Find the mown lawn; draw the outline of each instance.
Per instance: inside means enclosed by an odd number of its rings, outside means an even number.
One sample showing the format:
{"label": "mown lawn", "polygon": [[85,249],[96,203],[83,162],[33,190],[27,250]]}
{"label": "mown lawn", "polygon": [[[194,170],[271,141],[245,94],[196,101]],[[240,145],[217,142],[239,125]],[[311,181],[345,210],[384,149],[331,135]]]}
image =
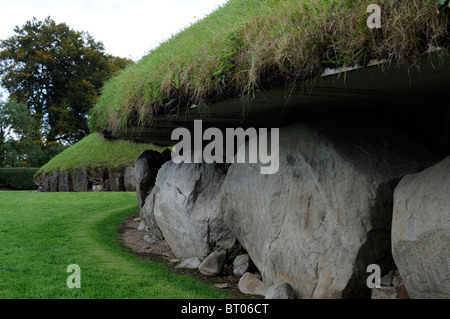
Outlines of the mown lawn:
{"label": "mown lawn", "polygon": [[[121,223],[138,210],[135,193],[41,193],[31,192],[0,192],[0,299],[35,299],[84,298],[88,299],[167,298],[181,299],[188,298],[227,298],[217,289],[206,285],[193,279],[173,274],[163,265],[147,262],[139,259],[120,246],[117,230]],[[81,271],[81,289],[68,289],[66,281],[70,274],[65,271],[70,264],[79,264]]]}

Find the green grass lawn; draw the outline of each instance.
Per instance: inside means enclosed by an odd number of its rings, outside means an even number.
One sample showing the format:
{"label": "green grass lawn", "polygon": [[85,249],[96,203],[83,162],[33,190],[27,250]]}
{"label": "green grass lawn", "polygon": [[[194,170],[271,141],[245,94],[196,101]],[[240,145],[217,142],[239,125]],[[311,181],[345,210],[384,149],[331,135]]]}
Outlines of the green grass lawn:
{"label": "green grass lawn", "polygon": [[[227,298],[219,290],[190,278],[170,273],[166,266],[141,260],[120,246],[117,230],[121,223],[138,209],[134,193],[41,193],[31,191],[27,192],[0,192],[0,298],[17,299],[32,299],[85,298],[89,299],[164,298],[182,299],[187,298]],[[67,277],[72,274],[65,271],[70,264],[79,264],[81,271],[81,289],[69,289],[66,283]]]}

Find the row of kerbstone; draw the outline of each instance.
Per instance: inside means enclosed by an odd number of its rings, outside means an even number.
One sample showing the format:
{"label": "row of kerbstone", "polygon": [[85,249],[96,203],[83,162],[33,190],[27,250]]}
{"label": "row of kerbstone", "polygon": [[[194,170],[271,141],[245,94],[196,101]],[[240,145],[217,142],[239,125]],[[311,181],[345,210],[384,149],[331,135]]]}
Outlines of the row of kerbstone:
{"label": "row of kerbstone", "polygon": [[120,171],[94,170],[91,171],[80,168],[70,170],[65,170],[57,171],[42,175],[36,178],[35,182],[41,192],[77,192],[100,191],[113,191],[117,192],[122,191],[136,191],[136,183],[134,171],[134,167],[128,167]]}

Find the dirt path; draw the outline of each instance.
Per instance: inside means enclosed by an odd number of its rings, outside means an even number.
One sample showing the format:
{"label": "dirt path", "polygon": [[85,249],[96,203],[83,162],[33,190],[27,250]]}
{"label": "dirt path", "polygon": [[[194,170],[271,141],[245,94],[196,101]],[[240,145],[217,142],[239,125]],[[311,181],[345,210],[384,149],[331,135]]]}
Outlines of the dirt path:
{"label": "dirt path", "polygon": [[245,295],[239,291],[238,286],[239,277],[234,275],[233,272],[232,265],[226,265],[222,276],[216,277],[207,277],[202,275],[198,270],[180,269],[174,267],[179,263],[175,261],[176,259],[168,246],[161,244],[151,244],[143,240],[145,233],[146,232],[138,230],[139,222],[134,220],[139,217],[137,214],[128,218],[118,231],[123,247],[128,249],[139,258],[151,262],[163,263],[173,273],[181,275],[185,275],[203,282],[209,285],[222,284],[227,283],[232,286],[223,290],[223,292],[234,298],[259,299],[263,297]]}

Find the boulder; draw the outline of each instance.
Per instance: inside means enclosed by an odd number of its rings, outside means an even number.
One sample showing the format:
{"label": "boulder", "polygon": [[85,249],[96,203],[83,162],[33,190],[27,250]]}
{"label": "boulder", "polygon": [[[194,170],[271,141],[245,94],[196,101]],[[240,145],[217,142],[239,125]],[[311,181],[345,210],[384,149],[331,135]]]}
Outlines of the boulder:
{"label": "boulder", "polygon": [[224,211],[224,219],[231,232],[246,250],[268,286],[280,282],[290,283],[298,298],[352,298],[371,297],[366,284],[368,264],[377,264],[383,269],[395,268],[390,250],[393,192],[400,178],[409,173],[420,171],[434,160],[434,156],[425,150],[417,143],[398,131],[369,124],[359,124],[329,121],[306,124],[296,124],[280,129],[279,168],[277,174],[265,175],[260,174],[262,164],[231,164],[223,186],[222,206]]}
{"label": "boulder", "polygon": [[172,159],[172,152],[169,148],[165,149],[162,153],[161,151],[161,156],[163,157],[164,161],[164,163]]}
{"label": "boulder", "polygon": [[181,261],[175,268],[180,269],[197,269],[200,265],[202,263],[199,259],[195,257],[190,257],[192,258],[188,258]]}
{"label": "boulder", "polygon": [[122,171],[118,172],[109,172],[109,180],[110,190],[113,192],[120,192],[125,190],[124,181],[124,172]]}
{"label": "boulder", "polygon": [[240,276],[249,271],[250,265],[250,258],[248,254],[243,254],[236,257],[233,262],[233,271],[235,275]]}
{"label": "boulder", "polygon": [[397,271],[393,273],[392,282],[392,286],[396,288],[400,288],[398,287],[404,286],[404,282],[402,277],[400,275],[398,269]]}
{"label": "boulder", "polygon": [[66,170],[62,170],[59,172],[58,181],[58,191],[61,192],[68,192],[72,191],[72,183],[71,179],[70,172]]}
{"label": "boulder", "polygon": [[134,169],[135,177],[135,185],[139,207],[142,208],[145,202],[145,199],[151,191],[155,183],[158,172],[161,167],[166,161],[163,156],[159,152],[151,150],[147,150],[136,160]]}
{"label": "boulder", "polygon": [[136,180],[134,171],[134,167],[128,167],[125,169],[124,176],[124,185],[125,191],[130,192],[135,192],[136,190]]}
{"label": "boulder", "polygon": [[50,189],[49,184],[49,176],[45,174],[44,173],[41,177],[41,192],[49,192]]}
{"label": "boulder", "polygon": [[371,299],[410,299],[410,298],[406,289],[404,286],[403,281],[398,269],[397,270],[389,271],[386,275],[382,277],[380,281],[381,287],[377,288],[373,288],[371,294]]}
{"label": "boulder", "polygon": [[146,224],[144,220],[142,220],[139,222],[138,231],[143,231],[147,228]]}
{"label": "boulder", "polygon": [[265,299],[296,299],[294,291],[292,287],[287,283],[277,283],[279,284],[270,285],[272,286],[268,287],[267,292],[265,296]]}
{"label": "boulder", "polygon": [[218,250],[226,251],[235,244],[235,239],[226,227],[223,221],[222,210],[220,206],[220,194],[225,175],[223,171],[216,165],[200,164],[176,164],[170,161],[164,164],[159,171],[154,188],[147,198],[144,208],[141,212],[141,216],[149,225],[150,229],[158,228],[177,258],[183,258],[196,257],[202,260],[213,251]]}
{"label": "boulder", "polygon": [[211,277],[218,276],[222,273],[223,270],[226,257],[226,253],[217,251],[212,253],[198,266],[199,272],[205,276]]}
{"label": "boulder", "polygon": [[110,182],[109,177],[105,179],[103,185],[102,184],[103,188],[103,191],[111,191],[110,184]]}
{"label": "boulder", "polygon": [[381,278],[380,282],[381,286],[391,286],[392,284],[392,279],[393,273],[391,270],[390,272]]}
{"label": "boulder", "polygon": [[83,168],[78,168],[71,171],[72,183],[73,191],[76,192],[87,192],[89,189],[89,185],[88,176],[86,172]]}
{"label": "boulder", "polygon": [[392,228],[392,249],[394,260],[401,274],[406,288],[411,298],[450,298],[450,256],[449,252],[450,234],[450,157],[447,158],[435,165],[417,174],[405,176],[395,190],[394,199],[394,210]]}
{"label": "boulder", "polygon": [[49,173],[49,191],[52,192],[58,192],[58,186],[59,180],[58,182],[59,177],[59,173],[56,171]]}
{"label": "boulder", "polygon": [[398,288],[404,284],[403,280],[398,269],[394,271],[394,270],[389,271],[386,275],[381,278],[380,282],[381,286],[385,286]]}
{"label": "boulder", "polygon": [[245,294],[254,295],[266,296],[267,290],[267,288],[265,284],[255,275],[251,273],[247,272],[240,279],[238,285],[239,290],[243,293]]}
{"label": "boulder", "polygon": [[152,189],[152,191],[147,197],[145,201],[144,205],[140,211],[140,215],[145,228],[149,230],[148,231],[161,240],[164,240],[164,236],[155,219],[154,211],[156,194],[155,189]]}
{"label": "boulder", "polygon": [[381,288],[376,288],[372,289],[371,295],[371,299],[399,299],[398,297],[396,288],[392,287],[379,287]]}

